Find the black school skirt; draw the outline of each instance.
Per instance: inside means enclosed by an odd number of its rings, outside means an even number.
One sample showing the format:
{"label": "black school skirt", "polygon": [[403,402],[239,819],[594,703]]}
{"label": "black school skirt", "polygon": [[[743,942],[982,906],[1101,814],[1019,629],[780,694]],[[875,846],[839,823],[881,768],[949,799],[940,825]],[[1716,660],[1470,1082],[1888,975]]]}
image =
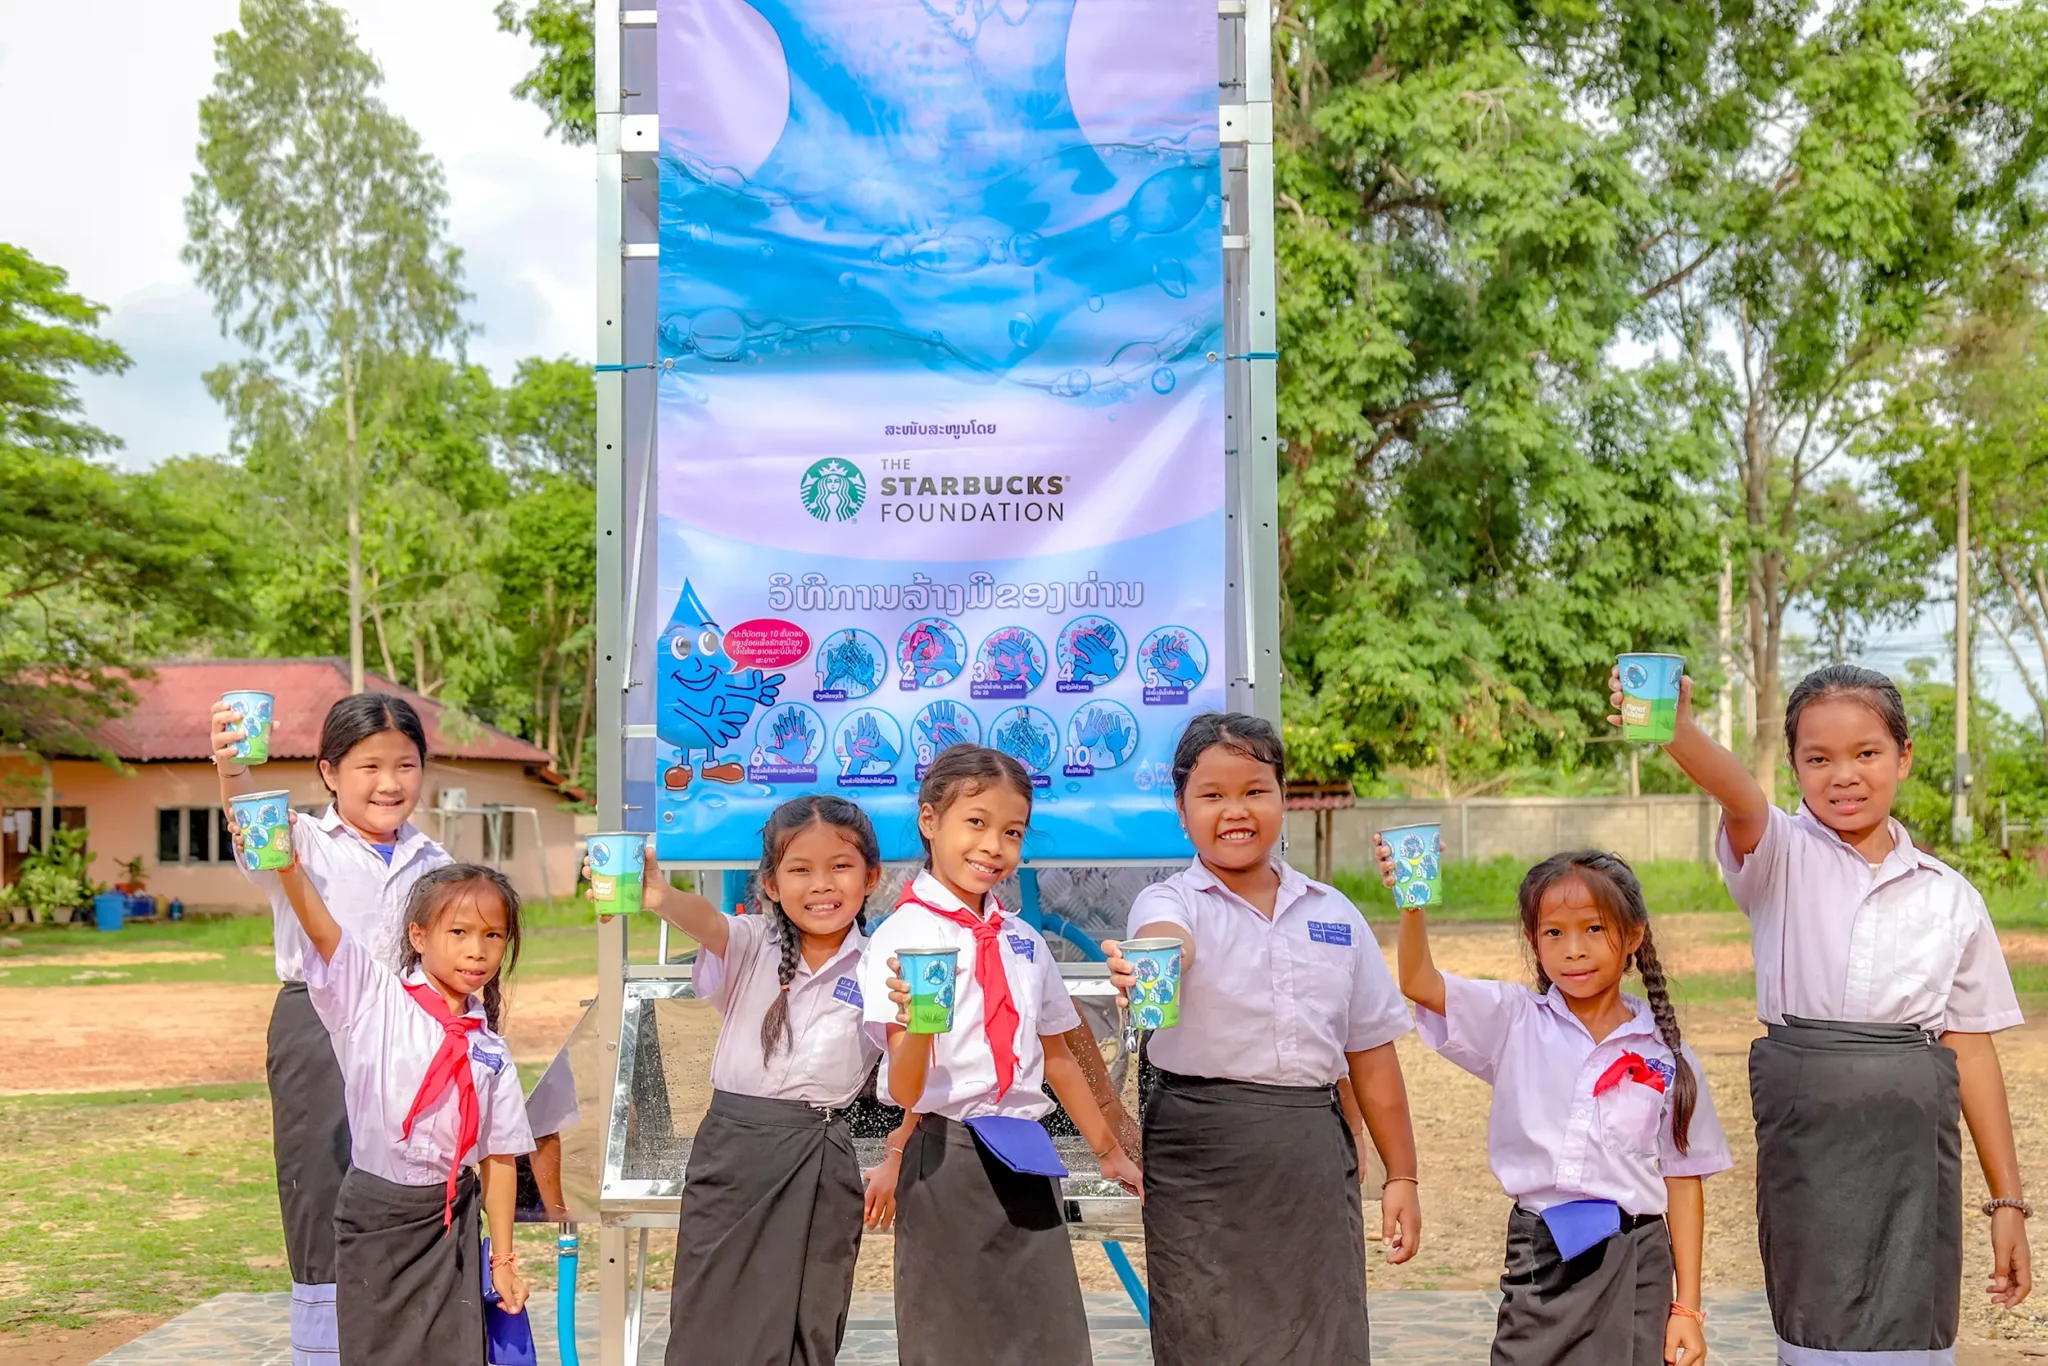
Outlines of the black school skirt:
{"label": "black school skirt", "polygon": [[331,1366],[336,1360],[334,1207],[351,1155],[342,1076],[328,1033],[315,1012],[304,983],[284,983],[275,1002],[267,1034],[266,1067],[271,1102],[274,1159],[288,1263],[292,1280],[291,1330],[294,1366]]}
{"label": "black school skirt", "polygon": [[862,1229],[864,1189],[851,1137],[842,1119],[801,1103],[716,1091],[690,1151],[678,1235],[666,1366],[830,1366],[843,1340]]}
{"label": "black school skirt", "polygon": [[1954,1052],[1913,1026],[1815,1022],[1789,1017],[1751,1045],[1749,1078],[1757,1137],[1757,1202],[1760,1249],[1781,1357],[1797,1362],[1853,1363],[1859,1355],[1897,1353],[1880,1359],[1901,1365],[1951,1351],[1958,1333],[1962,1263],[1962,1212],[1959,1077]]}
{"label": "black school skirt", "polygon": [[424,1186],[401,1185],[353,1167],[344,1178],[334,1214],[337,1276],[336,1301],[341,1360],[344,1366],[484,1366],[485,1349],[478,1183],[474,1170],[465,1170],[458,1183],[452,1222],[444,1226],[445,1182]]}
{"label": "black school skirt", "polygon": [[906,1143],[898,1182],[894,1288],[900,1363],[909,1366],[1093,1366],[1087,1323],[1058,1183],[1052,1178],[1014,1173],[986,1150],[966,1125],[926,1114]]}
{"label": "black school skirt", "polygon": [[1266,1366],[1295,1362],[1329,1366],[1367,1366],[1370,1360],[1363,1219],[1357,1149],[1333,1087],[1298,1088],[1189,1077],[1161,1071],[1143,1116],[1145,1197],[1143,1211],[1152,1311],[1152,1351],[1158,1366]]}
{"label": "black school skirt", "polygon": [[1562,1257],[1549,1229],[1538,1214],[1517,1206],[1510,1212],[1500,1308],[1491,1356],[1492,1366],[1661,1366],[1673,1292],[1673,1259],[1668,1227],[1662,1216],[1623,1217],[1623,1232],[1567,1261]]}

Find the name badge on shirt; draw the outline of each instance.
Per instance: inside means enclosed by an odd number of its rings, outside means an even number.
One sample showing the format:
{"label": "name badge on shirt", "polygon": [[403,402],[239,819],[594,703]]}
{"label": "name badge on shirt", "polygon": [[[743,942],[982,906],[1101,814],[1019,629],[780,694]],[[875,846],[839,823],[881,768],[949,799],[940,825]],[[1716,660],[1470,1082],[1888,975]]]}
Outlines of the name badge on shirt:
{"label": "name badge on shirt", "polygon": [[1337,923],[1308,921],[1309,936],[1312,942],[1349,947],[1353,944],[1352,927],[1347,923]]}
{"label": "name badge on shirt", "polygon": [[1662,1076],[1668,1088],[1675,1086],[1676,1068],[1673,1063],[1654,1058],[1646,1059],[1648,1066]]}
{"label": "name badge on shirt", "polygon": [[503,1055],[485,1050],[481,1044],[473,1044],[470,1053],[471,1059],[488,1067],[493,1074],[501,1073],[506,1060]]}
{"label": "name badge on shirt", "polygon": [[864,999],[855,979],[842,976],[835,985],[833,995],[835,999],[857,1008],[864,1008]]}
{"label": "name badge on shirt", "polygon": [[1031,962],[1035,962],[1035,942],[1028,937],[1016,935],[1007,935],[1008,942],[1013,952]]}

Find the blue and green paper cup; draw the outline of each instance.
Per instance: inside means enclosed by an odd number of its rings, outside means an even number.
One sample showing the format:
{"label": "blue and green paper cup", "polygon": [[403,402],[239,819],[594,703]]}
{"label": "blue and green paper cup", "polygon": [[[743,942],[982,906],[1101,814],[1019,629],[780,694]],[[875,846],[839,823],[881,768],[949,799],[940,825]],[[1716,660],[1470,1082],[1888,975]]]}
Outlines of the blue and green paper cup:
{"label": "blue and green paper cup", "polygon": [[1118,948],[1133,968],[1137,982],[1129,994],[1129,1007],[1134,1025],[1143,1031],[1175,1027],[1179,1021],[1181,997],[1183,943],[1178,937],[1125,940]]}
{"label": "blue and green paper cup", "polygon": [[904,981],[910,988],[908,1032],[915,1034],[942,1034],[950,1031],[953,1023],[958,949],[950,948],[898,949],[896,956]]}
{"label": "blue and green paper cup", "polygon": [[600,915],[638,913],[642,908],[644,864],[647,835],[633,832],[609,832],[587,836],[586,852],[591,868],[592,895]]}
{"label": "blue and green paper cup", "polygon": [[1381,831],[1380,836],[1393,854],[1395,874],[1394,897],[1397,907],[1421,907],[1442,904],[1441,877],[1440,824],[1430,823],[1398,827]]}
{"label": "blue and green paper cup", "polygon": [[1686,659],[1679,655],[1656,653],[1629,653],[1618,656],[1617,666],[1622,692],[1621,716],[1623,740],[1666,745],[1673,741],[1681,680]]}
{"label": "blue and green paper cup", "polygon": [[289,792],[282,790],[234,796],[230,801],[231,821],[240,839],[243,866],[252,871],[275,871],[291,867],[294,861],[289,812]]}
{"label": "blue and green paper cup", "polygon": [[221,699],[222,703],[232,708],[238,719],[237,729],[243,731],[243,738],[235,745],[235,758],[246,764],[253,765],[268,762],[274,707],[274,695],[264,691],[244,690],[225,693]]}

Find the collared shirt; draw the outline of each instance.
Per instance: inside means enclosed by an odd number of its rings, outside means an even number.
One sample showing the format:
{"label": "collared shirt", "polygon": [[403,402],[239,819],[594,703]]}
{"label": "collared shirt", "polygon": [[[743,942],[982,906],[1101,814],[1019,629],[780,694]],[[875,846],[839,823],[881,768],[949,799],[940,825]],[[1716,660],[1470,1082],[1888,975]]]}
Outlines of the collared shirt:
{"label": "collared shirt", "polygon": [[[996,1114],[1038,1119],[1051,1111],[1055,1103],[1043,1092],[1044,1058],[1041,1036],[1063,1034],[1079,1026],[1080,1019],[1046,943],[1037,930],[997,906],[991,894],[986,904],[1002,916],[1000,935],[1001,960],[1020,1022],[1015,1043],[1017,1062],[1012,1087],[998,1100],[994,1057],[986,1037],[984,999],[975,975],[976,947],[973,932],[914,904],[903,905],[883,920],[869,940],[860,963],[859,979],[869,1037],[878,1048],[886,1045],[888,1027],[896,1023],[897,1010],[888,993],[889,958],[903,949],[958,948],[953,1028],[937,1037],[923,1097],[895,1097],[891,1102],[957,1120]],[[966,911],[965,905],[927,871],[916,877],[910,893],[933,906]],[[888,1099],[888,1068],[881,1070],[877,1093]]]}
{"label": "collared shirt", "polygon": [[[351,1164],[395,1183],[417,1186],[441,1185],[446,1180],[460,1132],[459,1096],[451,1086],[415,1122],[410,1139],[403,1135],[403,1124],[445,1034],[441,1025],[404,988],[427,980],[417,966],[402,977],[371,956],[366,947],[344,928],[340,945],[328,963],[309,950],[306,964],[309,995],[332,1040],[343,1077],[351,1138]],[[528,1153],[534,1148],[517,1071],[504,1039],[482,1026],[468,1036],[470,1067],[478,1099],[479,1139],[463,1160]],[[466,1014],[481,1021],[483,1007],[471,996]]]}
{"label": "collared shirt", "polygon": [[1876,869],[1802,804],[1796,816],[1773,808],[1760,845],[1738,864],[1723,824],[1716,851],[1733,898],[1751,919],[1758,1017],[1767,1024],[1784,1022],[1786,1015],[1824,1021],[1912,1025],[1929,1031],[1994,1032],[2020,1025],[2024,1020],[1984,899],[1963,875],[1915,847],[1901,823],[1891,820],[1894,848]]}
{"label": "collared shirt", "polygon": [[[1628,995],[1632,1018],[1597,1043],[1555,987],[1541,995],[1519,984],[1468,979],[1446,974],[1446,1014],[1417,1008],[1420,1037],[1446,1059],[1494,1086],[1487,1145],[1491,1169],[1508,1195],[1533,1212],[1578,1199],[1611,1199],[1632,1215],[1663,1214],[1667,1207],[1666,1178],[1709,1176],[1733,1164],[1699,1060],[1688,1046],[1682,1050],[1699,1084],[1685,1154],[1678,1151],[1672,1129],[1675,1065],[1646,1003]],[[1665,1090],[1625,1078],[1596,1098],[1593,1087],[1605,1071],[1627,1053],[1636,1053],[1665,1077]]]}
{"label": "collared shirt", "polygon": [[[316,820],[299,819],[293,826],[295,854],[337,921],[371,953],[375,960],[395,970],[399,965],[406,903],[413,884],[424,873],[453,861],[447,851],[408,822],[400,828],[389,861],[343,821],[333,805]],[[316,957],[283,891],[276,872],[245,870],[246,877],[270,896],[274,922],[274,956],[277,975],[283,982],[305,981],[305,963]]]}
{"label": "collared shirt", "polygon": [[711,1001],[724,1018],[711,1063],[711,1084],[718,1090],[775,1099],[795,1100],[831,1110],[847,1105],[859,1092],[882,1050],[863,1030],[863,993],[857,976],[864,935],[854,926],[829,961],[814,971],[800,955],[788,991],[789,1038],[770,1060],[762,1058],[761,1023],[782,991],[779,980],[780,942],[775,915],[731,916],[725,956],[699,950],[693,983],[698,997]]}
{"label": "collared shirt", "polygon": [[1192,935],[1196,955],[1183,974],[1180,1024],[1153,1033],[1147,1050],[1155,1066],[1186,1075],[1286,1086],[1325,1086],[1348,1076],[1347,1052],[1362,1052],[1395,1040],[1411,1030],[1410,1016],[1368,924],[1344,895],[1275,859],[1281,883],[1271,919],[1226,887],[1198,858],[1182,873],[1145,888],[1133,901],[1127,922],[1133,938],[1148,924],[1172,923]]}

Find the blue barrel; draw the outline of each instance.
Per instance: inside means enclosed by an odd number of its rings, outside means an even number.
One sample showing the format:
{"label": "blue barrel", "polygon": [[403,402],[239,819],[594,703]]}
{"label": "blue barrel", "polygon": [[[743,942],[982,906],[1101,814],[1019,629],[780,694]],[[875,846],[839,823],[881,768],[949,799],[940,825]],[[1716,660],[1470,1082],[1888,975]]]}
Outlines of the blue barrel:
{"label": "blue barrel", "polygon": [[99,930],[106,932],[119,931],[126,921],[127,899],[125,894],[117,892],[103,892],[95,896],[93,901],[96,925]]}

